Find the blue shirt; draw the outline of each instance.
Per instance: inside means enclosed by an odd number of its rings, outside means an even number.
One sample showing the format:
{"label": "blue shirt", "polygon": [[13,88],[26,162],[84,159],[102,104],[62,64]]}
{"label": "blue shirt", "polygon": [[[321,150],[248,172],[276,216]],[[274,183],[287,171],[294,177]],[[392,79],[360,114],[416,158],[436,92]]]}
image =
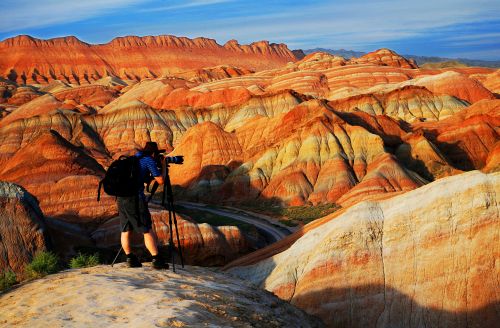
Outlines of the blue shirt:
{"label": "blue shirt", "polygon": [[[138,151],[135,155],[135,156],[141,158],[139,159],[140,171],[140,180],[144,183],[146,182],[146,178],[151,174],[152,177],[158,177],[162,175],[156,165],[156,163],[154,160],[151,156],[144,156],[142,152]],[[139,191],[139,195],[144,199],[145,199],[144,190],[144,184],[142,184]]]}

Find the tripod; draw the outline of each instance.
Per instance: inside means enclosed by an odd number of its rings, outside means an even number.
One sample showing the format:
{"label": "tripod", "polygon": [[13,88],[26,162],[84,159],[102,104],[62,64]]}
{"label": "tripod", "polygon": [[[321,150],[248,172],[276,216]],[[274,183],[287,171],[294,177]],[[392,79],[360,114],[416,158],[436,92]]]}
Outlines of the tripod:
{"label": "tripod", "polygon": [[183,257],[182,248],[179,237],[177,222],[176,213],[174,208],[174,204],[172,188],[169,175],[169,164],[165,158],[162,163],[162,173],[164,180],[164,191],[162,197],[162,206],[169,211],[169,234],[170,232],[169,241],[169,248],[172,258],[172,264],[173,272],[175,272],[175,247],[173,239],[172,219],[175,226],[176,237],[182,268],[184,268],[184,261]]}

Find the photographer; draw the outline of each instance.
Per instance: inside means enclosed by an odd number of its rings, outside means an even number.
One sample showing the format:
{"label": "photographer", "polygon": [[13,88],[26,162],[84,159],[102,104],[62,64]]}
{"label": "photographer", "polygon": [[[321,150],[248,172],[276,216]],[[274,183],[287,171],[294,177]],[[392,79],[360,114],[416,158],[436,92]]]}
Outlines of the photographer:
{"label": "photographer", "polygon": [[138,196],[124,197],[117,197],[118,210],[122,229],[121,238],[121,244],[126,255],[129,267],[141,267],[142,265],[138,258],[131,252],[130,237],[133,231],[142,231],[144,238],[144,243],[152,257],[152,266],[156,269],[168,269],[168,265],[163,258],[159,256],[156,236],[152,228],[152,221],[145,195],[144,194],[144,184],[152,177],[158,184],[163,185],[164,181],[158,168],[155,160],[163,150],[159,150],[156,142],[147,142],[144,148],[134,155],[138,158],[139,168],[139,178],[140,186],[138,191]]}

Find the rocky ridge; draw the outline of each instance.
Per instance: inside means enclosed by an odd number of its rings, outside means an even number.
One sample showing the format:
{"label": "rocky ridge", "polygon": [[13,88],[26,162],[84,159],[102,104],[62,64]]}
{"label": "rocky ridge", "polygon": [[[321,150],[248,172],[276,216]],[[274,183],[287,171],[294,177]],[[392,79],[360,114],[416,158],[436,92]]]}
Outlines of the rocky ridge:
{"label": "rocky ridge", "polygon": [[[498,319],[496,308],[499,299],[496,276],[500,225],[497,195],[500,187],[500,173],[486,174],[475,171],[443,179],[402,195],[387,200],[363,202],[344,211],[314,222],[309,231],[298,237],[290,236],[287,250],[282,244],[270,246],[230,265],[230,272],[255,283],[312,314],[320,316],[330,326],[359,327],[404,326],[439,325],[461,327],[475,326],[494,327]],[[272,247],[277,251],[273,256]]]}
{"label": "rocky ridge", "polygon": [[[296,60],[295,55],[283,44],[271,44],[265,40],[247,45],[241,45],[233,39],[222,46],[212,39],[204,38],[192,39],[168,35],[139,37],[135,36],[118,37],[108,43],[94,45],[83,42],[73,36],[42,40],[25,35],[21,35],[0,42],[0,75],[18,83],[37,84],[45,84],[55,80],[59,80],[74,84],[88,84],[108,76],[114,76],[128,80],[138,80],[146,78],[154,78],[178,72],[223,64],[239,66],[243,69],[259,70],[273,68]],[[191,52],[189,56],[185,56],[187,51]],[[20,62],[17,58],[24,58]]]}
{"label": "rocky ridge", "polygon": [[126,325],[137,327],[163,326],[172,327],[195,327],[210,324],[216,326],[247,327],[251,326],[268,327],[282,327],[288,325],[306,327],[323,327],[321,321],[282,301],[270,293],[257,289],[252,285],[240,279],[199,267],[179,268],[177,272],[155,270],[148,266],[130,269],[122,265],[112,267],[104,266],[75,270],[69,270],[24,284],[4,294],[0,294],[0,306],[2,310],[0,326],[38,326],[42,320],[44,325],[56,326],[61,325],[79,327],[116,327]]}

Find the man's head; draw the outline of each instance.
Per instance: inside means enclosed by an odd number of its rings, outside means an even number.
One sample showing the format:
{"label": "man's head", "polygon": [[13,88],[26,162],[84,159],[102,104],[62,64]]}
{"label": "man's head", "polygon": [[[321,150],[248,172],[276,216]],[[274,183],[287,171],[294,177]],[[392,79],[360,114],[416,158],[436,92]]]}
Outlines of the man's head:
{"label": "man's head", "polygon": [[153,157],[165,151],[164,149],[158,149],[158,146],[156,142],[147,142],[144,148],[141,150],[144,155],[147,156],[153,156]]}

